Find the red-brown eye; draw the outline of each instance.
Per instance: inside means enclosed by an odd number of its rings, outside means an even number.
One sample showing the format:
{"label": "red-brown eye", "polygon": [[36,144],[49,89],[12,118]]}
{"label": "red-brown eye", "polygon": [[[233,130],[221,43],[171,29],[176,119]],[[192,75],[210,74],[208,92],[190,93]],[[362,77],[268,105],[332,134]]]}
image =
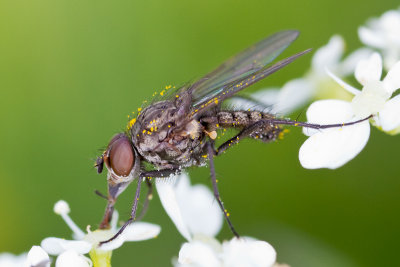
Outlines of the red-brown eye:
{"label": "red-brown eye", "polygon": [[115,174],[119,176],[128,176],[132,169],[135,161],[135,157],[133,149],[128,137],[124,134],[119,134],[114,136],[110,142],[108,147],[109,155],[107,159],[109,167],[111,167]]}

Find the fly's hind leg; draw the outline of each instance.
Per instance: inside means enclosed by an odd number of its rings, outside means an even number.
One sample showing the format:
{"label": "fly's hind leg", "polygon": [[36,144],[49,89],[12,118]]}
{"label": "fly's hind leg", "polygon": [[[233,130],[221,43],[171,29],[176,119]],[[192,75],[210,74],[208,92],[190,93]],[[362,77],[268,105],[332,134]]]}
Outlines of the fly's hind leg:
{"label": "fly's hind leg", "polygon": [[272,124],[271,123],[267,129],[266,125],[266,121],[261,120],[249,125],[244,128],[235,136],[231,138],[219,146],[215,152],[216,155],[220,155],[229,148],[234,145],[238,143],[243,139],[249,137],[254,139],[258,139],[264,142],[269,142],[274,140],[281,130],[280,128]]}
{"label": "fly's hind leg", "polygon": [[225,208],[220,196],[217,184],[215,169],[213,158],[215,154],[215,151],[212,143],[210,142],[209,141],[207,147],[208,151],[208,155],[210,167],[211,179],[212,182],[214,195],[222,211],[232,233],[237,237],[239,237],[239,235],[233,226],[233,225],[230,220],[229,215],[229,214]]}

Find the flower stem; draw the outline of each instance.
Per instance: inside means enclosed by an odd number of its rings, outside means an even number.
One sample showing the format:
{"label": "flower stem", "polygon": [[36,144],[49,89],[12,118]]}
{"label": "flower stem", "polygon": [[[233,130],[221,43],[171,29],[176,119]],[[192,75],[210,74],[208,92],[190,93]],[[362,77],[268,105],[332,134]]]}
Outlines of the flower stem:
{"label": "flower stem", "polygon": [[93,248],[89,253],[90,256],[92,260],[93,264],[94,267],[111,267],[111,261],[112,251],[107,251],[97,250]]}

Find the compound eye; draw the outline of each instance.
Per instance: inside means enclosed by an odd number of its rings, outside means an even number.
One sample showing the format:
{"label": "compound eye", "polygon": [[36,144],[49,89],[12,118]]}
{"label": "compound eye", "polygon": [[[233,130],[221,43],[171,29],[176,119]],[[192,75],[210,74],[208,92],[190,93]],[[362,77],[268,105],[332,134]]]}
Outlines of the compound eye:
{"label": "compound eye", "polygon": [[117,176],[128,176],[132,169],[135,161],[135,157],[133,149],[131,144],[127,136],[123,134],[119,134],[114,136],[112,140],[110,141],[109,146],[109,158],[108,156],[109,165]]}

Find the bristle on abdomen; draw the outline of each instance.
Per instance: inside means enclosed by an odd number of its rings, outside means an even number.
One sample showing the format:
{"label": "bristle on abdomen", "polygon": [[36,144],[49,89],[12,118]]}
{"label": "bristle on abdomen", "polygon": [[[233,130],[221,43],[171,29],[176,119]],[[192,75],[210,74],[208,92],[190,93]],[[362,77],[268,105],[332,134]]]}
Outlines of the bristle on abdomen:
{"label": "bristle on abdomen", "polygon": [[273,119],[276,117],[271,114],[257,111],[220,111],[217,115],[217,120],[219,125],[224,128],[233,127],[243,128],[263,119]]}

